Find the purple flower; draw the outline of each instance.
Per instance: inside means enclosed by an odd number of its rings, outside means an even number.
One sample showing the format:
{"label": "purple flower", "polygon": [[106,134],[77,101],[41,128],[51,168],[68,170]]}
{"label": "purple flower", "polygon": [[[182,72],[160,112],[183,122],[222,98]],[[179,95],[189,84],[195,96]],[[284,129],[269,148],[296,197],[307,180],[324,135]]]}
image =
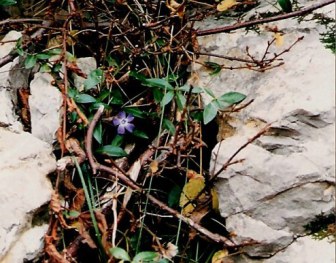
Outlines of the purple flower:
{"label": "purple flower", "polygon": [[131,133],[132,133],[135,127],[131,122],[134,118],[135,117],[131,114],[130,114],[126,116],[126,113],[123,111],[119,113],[118,114],[113,120],[113,125],[118,127],[117,130],[118,134],[125,134],[125,130],[126,130]]}

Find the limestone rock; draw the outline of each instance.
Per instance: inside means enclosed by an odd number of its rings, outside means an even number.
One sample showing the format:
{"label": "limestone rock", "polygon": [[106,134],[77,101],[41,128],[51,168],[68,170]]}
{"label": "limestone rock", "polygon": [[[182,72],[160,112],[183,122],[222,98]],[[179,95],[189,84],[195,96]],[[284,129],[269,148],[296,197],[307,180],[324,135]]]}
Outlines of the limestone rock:
{"label": "limestone rock", "polygon": [[38,257],[39,253],[43,251],[43,244],[44,236],[48,229],[48,224],[44,224],[44,225],[31,228],[24,232],[18,239],[10,250],[2,260],[1,263],[21,263],[27,260],[32,260]]}
{"label": "limestone rock", "polygon": [[9,253],[12,248],[17,247],[16,243],[25,232],[29,231],[32,217],[35,211],[50,200],[52,189],[51,184],[46,175],[55,170],[56,166],[56,161],[52,154],[52,150],[50,146],[28,133],[14,133],[0,127],[0,178],[1,182],[0,187],[0,210],[3,216],[0,217],[0,260]]}
{"label": "limestone rock", "polygon": [[[219,193],[220,209],[221,215],[226,218],[226,227],[237,234],[235,238],[237,242],[254,239],[262,243],[245,249],[247,255],[254,257],[268,257],[278,254],[293,242],[292,247],[295,243],[295,237],[304,235],[303,226],[321,212],[332,213],[335,207],[335,78],[335,58],[331,51],[325,48],[320,41],[320,33],[324,31],[323,27],[309,20],[298,24],[295,19],[267,24],[271,28],[275,26],[284,33],[284,43],[280,45],[272,45],[266,57],[271,58],[274,53],[279,54],[303,36],[303,40],[298,42],[292,49],[281,56],[285,65],[262,72],[247,70],[223,70],[216,76],[211,76],[200,64],[193,67],[193,85],[210,88],[218,96],[230,91],[236,91],[247,95],[246,101],[254,99],[253,103],[238,113],[234,113],[224,120],[225,127],[218,129],[224,131],[219,137],[224,140],[214,148],[210,170],[216,165],[215,172],[234,154],[236,150],[268,123],[272,123],[272,127],[265,135],[243,149],[234,160],[245,159],[242,163],[232,165],[220,174],[216,187]],[[246,52],[246,46],[251,56],[259,59],[263,57],[268,43],[275,36],[263,24],[260,28],[260,35],[239,30],[233,33],[199,37],[200,49],[205,52],[249,59]],[[246,63],[202,56],[199,60],[215,62],[230,67],[239,67]],[[300,262],[293,258],[286,261],[278,261],[272,257],[266,262]],[[303,242],[300,246],[308,245],[303,250],[309,249],[309,243]],[[261,8],[269,10],[266,2]],[[205,104],[211,99],[204,96]],[[283,61],[275,61],[275,65]],[[332,11],[336,8],[331,5]]]}
{"label": "limestone rock", "polygon": [[[77,66],[86,74],[89,75],[89,73],[97,68],[97,63],[94,57],[84,57],[82,58],[78,58],[76,61]],[[84,87],[84,82],[86,79],[75,74],[73,74],[74,84],[74,85],[79,91],[83,91]]]}
{"label": "limestone rock", "polygon": [[13,31],[8,32],[4,38],[3,37],[2,42],[4,42],[4,44],[1,44],[0,49],[0,58],[2,58],[6,56],[15,48],[16,44],[16,42],[12,40],[17,40],[22,37],[22,34],[20,32],[12,30]]}
{"label": "limestone rock", "polygon": [[[0,68],[0,104],[1,108],[0,113],[0,126],[5,127],[9,127],[11,130],[18,131],[22,130],[22,125],[17,121],[18,117],[15,113],[15,107],[17,100],[17,89],[28,86],[28,78],[30,70],[22,69],[22,64],[20,58],[17,58],[13,61],[8,63]],[[15,48],[16,42],[7,42],[7,43],[0,45],[0,58],[4,57],[7,55]],[[15,31],[10,31],[3,39],[2,41],[11,41],[19,39],[23,35],[19,32]]]}
{"label": "limestone rock", "polygon": [[334,243],[330,243],[328,239],[319,240],[315,240],[308,236],[305,237],[300,237],[287,248],[277,253],[272,257],[268,259],[252,259],[243,255],[232,257],[235,263],[287,263],[291,262],[300,263],[314,263],[318,262],[329,263],[335,263],[335,247]]}
{"label": "limestone rock", "polygon": [[60,126],[61,114],[61,109],[63,100],[61,92],[56,87],[51,84],[54,79],[49,73],[36,73],[33,79],[30,84],[30,91],[29,102],[31,118],[32,134],[38,138],[50,144],[52,144],[56,137],[56,132]]}

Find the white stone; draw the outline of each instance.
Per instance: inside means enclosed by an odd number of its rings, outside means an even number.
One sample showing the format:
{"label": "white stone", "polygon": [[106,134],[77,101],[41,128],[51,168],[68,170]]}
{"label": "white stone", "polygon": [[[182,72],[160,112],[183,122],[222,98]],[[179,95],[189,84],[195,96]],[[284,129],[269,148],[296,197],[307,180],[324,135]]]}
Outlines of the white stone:
{"label": "white stone", "polygon": [[6,35],[1,41],[5,43],[0,43],[0,58],[2,58],[9,54],[15,47],[16,45],[16,41],[14,40],[17,40],[22,37],[22,34],[20,32],[14,31],[13,30],[9,32]]}
{"label": "white stone", "polygon": [[38,138],[52,145],[56,137],[56,133],[60,125],[62,101],[63,103],[62,95],[58,88],[52,85],[53,77],[48,73],[36,73],[33,79],[30,84],[30,91],[29,102],[31,118],[32,134]]}
{"label": "white stone", "polygon": [[274,252],[282,249],[290,244],[293,240],[293,236],[289,233],[285,231],[281,230],[276,230],[271,228],[265,224],[246,215],[242,214],[237,214],[239,215],[234,215],[228,218],[227,223],[228,227],[228,231],[233,231],[237,236],[232,239],[238,243],[242,243],[244,241],[254,240],[261,243],[260,245],[256,245],[250,250],[248,246],[244,250],[248,252],[250,256],[258,256],[261,254],[268,257],[272,256]]}
{"label": "white stone", "polygon": [[270,258],[266,259],[252,259],[243,255],[233,257],[234,263],[293,263],[291,262],[300,263],[315,263],[319,262],[324,263],[334,263],[336,259],[335,254],[335,244],[329,241],[328,239],[318,240],[313,239],[309,236],[299,238],[285,249],[280,251]]}
{"label": "white stone", "polygon": [[[97,68],[97,63],[94,57],[83,57],[81,58],[76,59],[76,63],[79,69],[81,69],[85,74],[89,75],[89,73]],[[84,89],[84,82],[86,79],[77,75],[78,74],[73,74],[74,84],[74,85],[79,91],[83,91]]]}
{"label": "white stone", "polygon": [[[332,213],[335,207],[335,59],[331,51],[325,48],[321,42],[319,34],[324,28],[311,21],[299,23],[294,19],[271,23],[267,26],[276,26],[285,33],[283,46],[271,46],[268,57],[274,53],[278,54],[287,48],[300,37],[304,36],[303,40],[282,56],[284,65],[265,72],[259,72],[248,70],[224,70],[216,76],[209,76],[209,72],[199,65],[194,65],[192,85],[209,88],[218,96],[230,91],[236,91],[247,95],[246,101],[254,99],[253,103],[238,113],[231,114],[231,118],[228,122],[235,131],[233,136],[225,139],[214,148],[210,170],[215,166],[216,171],[250,138],[268,123],[273,123],[270,132],[249,145],[238,154],[234,160],[245,159],[242,163],[232,165],[219,175],[216,187],[219,194],[220,208],[221,215],[226,218],[226,227],[237,234],[236,241],[243,241],[252,238],[264,244],[244,249],[249,256],[268,257],[273,254],[277,255],[293,241],[292,248],[296,243],[294,236],[304,234],[303,226],[308,223],[321,212]],[[274,37],[262,24],[260,35],[253,33],[245,34],[244,30],[237,30],[229,34],[220,34],[198,38],[201,50],[205,52],[247,59],[246,49],[248,45],[250,54],[257,58],[262,58],[268,42]],[[245,65],[240,62],[202,56],[200,61],[209,61],[234,67]],[[281,261],[272,257],[267,262],[315,262],[313,261],[297,261],[292,253],[288,253],[292,258]],[[304,250],[309,249],[309,243],[297,243]],[[335,5],[330,5],[327,10],[334,14]],[[204,100],[207,104],[211,98],[205,95]],[[265,10],[270,7],[264,3],[261,7]],[[206,28],[212,28],[217,26],[208,24]]]}
{"label": "white stone", "polygon": [[52,190],[51,181],[45,176],[56,169],[56,162],[52,152],[52,147],[28,133],[24,132],[20,133],[14,133],[0,127],[0,178],[1,182],[0,187],[0,210],[3,216],[0,217],[0,261],[17,241],[23,232],[30,228],[32,218],[34,211],[50,200]]}
{"label": "white stone", "polygon": [[2,260],[1,263],[21,263],[27,260],[32,260],[36,258],[43,250],[43,246],[44,236],[48,229],[48,224],[44,224],[44,225],[31,228],[24,232],[18,239],[15,243],[10,250]]}

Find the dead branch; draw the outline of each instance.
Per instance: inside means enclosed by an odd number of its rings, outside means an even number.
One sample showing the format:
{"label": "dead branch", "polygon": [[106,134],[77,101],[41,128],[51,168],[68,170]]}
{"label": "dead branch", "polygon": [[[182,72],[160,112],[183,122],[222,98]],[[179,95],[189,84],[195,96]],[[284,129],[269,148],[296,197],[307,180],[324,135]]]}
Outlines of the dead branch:
{"label": "dead branch", "polygon": [[204,30],[200,30],[196,31],[196,35],[199,36],[203,36],[215,34],[228,32],[239,29],[255,25],[272,22],[286,19],[299,16],[302,16],[315,10],[330,4],[335,3],[335,1],[333,0],[326,0],[319,3],[311,5],[311,6],[303,8],[300,10],[288,13],[275,16],[266,18],[249,21],[227,26],[217,28]]}
{"label": "dead branch", "polygon": [[237,247],[242,246],[247,244],[236,244],[231,241],[227,238],[218,234],[211,232],[199,224],[188,218],[184,216],[174,209],[170,208],[166,204],[150,194],[145,193],[145,190],[135,182],[128,177],[123,171],[117,170],[111,168],[101,164],[95,161],[92,152],[92,139],[93,131],[97,122],[101,116],[104,110],[104,106],[101,106],[96,113],[93,118],[89,126],[85,142],[87,156],[90,164],[95,175],[97,171],[104,171],[109,174],[108,179],[120,180],[129,187],[135,191],[139,193],[144,193],[151,202],[159,208],[174,216],[175,218],[179,219],[188,225],[193,228],[199,233],[205,236],[209,239],[217,243],[220,243],[227,247]]}
{"label": "dead branch", "polygon": [[231,156],[222,166],[216,173],[211,176],[210,183],[214,181],[218,176],[219,174],[225,170],[228,166],[232,164],[232,161],[238,154],[240,152],[250,144],[267,132],[270,127],[271,127],[272,123],[271,123],[269,124],[268,124],[255,135],[251,138],[244,144],[233,154]]}

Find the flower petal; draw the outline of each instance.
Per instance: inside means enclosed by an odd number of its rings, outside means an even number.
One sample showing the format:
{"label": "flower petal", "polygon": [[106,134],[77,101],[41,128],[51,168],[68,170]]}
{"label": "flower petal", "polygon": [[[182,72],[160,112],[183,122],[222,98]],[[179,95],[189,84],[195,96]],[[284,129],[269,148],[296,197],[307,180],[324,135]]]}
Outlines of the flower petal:
{"label": "flower petal", "polygon": [[124,134],[125,132],[125,127],[123,125],[119,125],[117,129],[118,134]]}
{"label": "flower petal", "polygon": [[129,123],[130,122],[134,120],[134,116],[131,114],[129,114],[126,119]]}
{"label": "flower petal", "polygon": [[130,132],[131,133],[132,133],[135,127],[135,125],[131,123],[128,123],[128,125],[125,125],[126,130]]}
{"label": "flower petal", "polygon": [[122,111],[118,113],[117,117],[120,119],[125,119],[126,117],[126,113],[123,111]]}
{"label": "flower petal", "polygon": [[113,121],[113,125],[116,126],[120,125],[121,119],[120,119],[116,117],[114,117],[112,123]]}

